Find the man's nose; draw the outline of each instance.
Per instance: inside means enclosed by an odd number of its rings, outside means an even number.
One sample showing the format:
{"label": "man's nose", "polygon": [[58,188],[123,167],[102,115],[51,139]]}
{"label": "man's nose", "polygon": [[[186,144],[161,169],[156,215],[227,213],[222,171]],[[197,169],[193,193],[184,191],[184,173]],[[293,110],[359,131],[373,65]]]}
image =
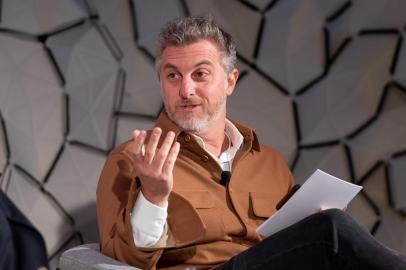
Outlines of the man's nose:
{"label": "man's nose", "polygon": [[195,85],[192,79],[188,78],[183,78],[182,81],[179,92],[180,97],[184,98],[188,98],[195,95]]}

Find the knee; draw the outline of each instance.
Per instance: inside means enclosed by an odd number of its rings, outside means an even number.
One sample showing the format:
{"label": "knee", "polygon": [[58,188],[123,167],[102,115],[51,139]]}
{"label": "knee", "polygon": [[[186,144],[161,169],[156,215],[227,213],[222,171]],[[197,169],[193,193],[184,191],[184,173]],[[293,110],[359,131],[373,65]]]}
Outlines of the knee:
{"label": "knee", "polygon": [[349,215],[345,212],[339,209],[333,208],[334,209],[330,209],[324,210],[319,212],[322,216],[327,218],[332,221],[336,221],[347,220],[349,217]]}
{"label": "knee", "polygon": [[312,216],[316,219],[326,221],[332,221],[332,222],[348,219],[348,214],[341,210],[339,209],[334,208],[330,209],[324,210],[314,213]]}
{"label": "knee", "polygon": [[332,224],[336,226],[352,226],[356,225],[356,221],[348,214],[346,212],[339,209],[329,209],[319,212],[318,214],[321,218],[322,219],[327,221]]}
{"label": "knee", "polygon": [[360,226],[350,215],[343,211],[338,209],[329,209],[327,210],[321,211],[317,213],[314,215],[316,219],[318,222],[330,227],[334,230],[352,230],[355,228],[359,228]]}
{"label": "knee", "polygon": [[365,234],[365,233],[369,234],[369,232],[366,228],[355,221],[349,214],[344,211],[337,209],[330,209],[328,210],[322,211],[318,214],[322,220],[330,226],[331,226],[334,233],[342,236],[353,237],[358,234]]}

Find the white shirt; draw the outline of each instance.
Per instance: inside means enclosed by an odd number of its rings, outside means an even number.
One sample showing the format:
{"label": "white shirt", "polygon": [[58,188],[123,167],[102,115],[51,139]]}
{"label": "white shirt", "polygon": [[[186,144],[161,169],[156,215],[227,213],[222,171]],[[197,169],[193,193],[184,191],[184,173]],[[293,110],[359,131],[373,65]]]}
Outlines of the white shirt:
{"label": "white shirt", "polygon": [[[162,236],[167,217],[167,210],[168,204],[164,207],[160,207],[150,202],[143,196],[141,191],[134,205],[131,216],[131,226],[132,224],[134,242],[137,247],[150,247],[156,244]],[[216,160],[221,167],[223,171],[231,171],[232,163],[236,153],[240,148],[243,143],[243,136],[234,125],[226,118],[225,129],[225,134],[228,138],[230,143],[229,147],[218,157],[213,154],[206,149],[203,139],[196,135],[193,135],[201,147]]]}

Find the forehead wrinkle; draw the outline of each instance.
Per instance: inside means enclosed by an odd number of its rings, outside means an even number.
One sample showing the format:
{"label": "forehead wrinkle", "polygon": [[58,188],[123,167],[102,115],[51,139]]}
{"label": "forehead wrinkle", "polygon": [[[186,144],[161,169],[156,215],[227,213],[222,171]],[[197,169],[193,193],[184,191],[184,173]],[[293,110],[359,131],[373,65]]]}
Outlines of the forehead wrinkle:
{"label": "forehead wrinkle", "polygon": [[201,61],[196,64],[195,63],[195,67],[202,66],[200,65],[205,65],[214,66],[213,62],[208,60],[203,60]]}
{"label": "forehead wrinkle", "polygon": [[169,46],[165,48],[162,54],[161,60],[161,70],[173,69],[178,71],[185,68],[190,69],[195,68],[199,66],[206,65],[210,67],[215,67],[218,65],[224,69],[222,58],[222,53],[219,51],[217,46],[210,41],[206,40],[203,40],[189,45],[181,46]]}
{"label": "forehead wrinkle", "polygon": [[166,63],[163,67],[163,69],[178,69],[176,66],[170,63]]}
{"label": "forehead wrinkle", "polygon": [[[214,63],[211,61],[207,60],[203,60],[197,63],[192,67],[196,68],[199,67],[203,65],[214,66]],[[163,69],[172,69],[179,70],[179,68],[175,65],[171,63],[166,63],[163,67]]]}

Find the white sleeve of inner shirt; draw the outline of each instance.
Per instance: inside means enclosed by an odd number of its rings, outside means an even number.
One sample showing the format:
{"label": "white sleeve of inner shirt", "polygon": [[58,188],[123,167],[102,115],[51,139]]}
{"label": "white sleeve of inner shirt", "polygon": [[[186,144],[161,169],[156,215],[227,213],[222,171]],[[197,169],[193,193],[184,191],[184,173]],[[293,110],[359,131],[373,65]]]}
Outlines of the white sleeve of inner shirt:
{"label": "white sleeve of inner shirt", "polygon": [[134,205],[131,215],[131,222],[134,242],[137,247],[149,247],[155,245],[161,238],[164,231],[164,227],[166,223],[167,217],[167,212],[168,202],[165,207],[160,207],[150,202],[143,196],[142,192],[140,192]]}

